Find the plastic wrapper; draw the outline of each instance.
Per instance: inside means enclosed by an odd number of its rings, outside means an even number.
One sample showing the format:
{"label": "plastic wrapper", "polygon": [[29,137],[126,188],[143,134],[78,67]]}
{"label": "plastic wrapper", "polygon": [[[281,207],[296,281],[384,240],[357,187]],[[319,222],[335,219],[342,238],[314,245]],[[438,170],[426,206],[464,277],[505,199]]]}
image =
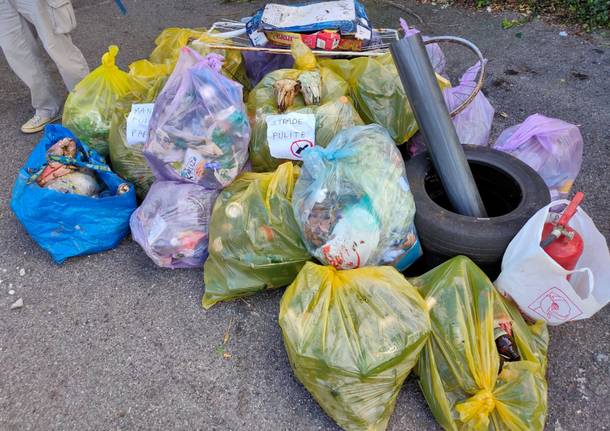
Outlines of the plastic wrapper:
{"label": "plastic wrapper", "polygon": [[280,303],[279,321],[289,360],[295,375],[329,416],[345,430],[384,430],[393,411],[398,393],[404,381],[417,361],[418,355],[429,336],[430,324],[424,301],[413,286],[393,267],[373,267],[342,271],[308,262],[285,292]]}
{"label": "plastic wrapper", "polygon": [[[261,172],[272,171],[288,159],[273,157],[269,148],[267,119],[272,115],[280,113],[275,87],[278,82],[285,80],[299,82],[302,76],[307,76],[313,71],[319,72],[321,85],[318,103],[307,105],[303,91],[299,91],[285,110],[284,114],[313,114],[315,118],[315,146],[326,147],[339,130],[363,123],[348,97],[348,83],[330,69],[318,66],[314,57],[310,50],[302,44],[293,45],[293,54],[295,61],[295,69],[282,69],[269,73],[250,93],[248,99],[248,112],[252,129],[252,138],[250,144],[250,157],[254,171]],[[294,157],[293,160],[300,161],[300,157]]]}
{"label": "plastic wrapper", "polygon": [[[423,275],[410,281],[418,287],[430,307],[432,334],[421,353],[418,363],[420,385],[435,418],[445,430],[543,430],[547,411],[547,384],[545,379],[548,333],[543,321],[528,327],[515,306],[505,301],[482,271],[469,258],[458,256]],[[512,362],[501,361],[498,344],[498,334],[509,335],[520,359]]]}
{"label": "plastic wrapper", "polygon": [[158,181],[153,184],[141,206],[133,213],[130,222],[132,237],[158,266],[169,268],[194,268],[201,267],[207,256],[208,238],[208,226],[213,205],[218,193],[217,191],[209,190],[195,184],[171,181]]}
{"label": "plastic wrapper", "polygon": [[[398,144],[404,143],[417,132],[418,126],[391,56],[389,53],[385,55],[374,57],[361,57],[350,60],[324,60],[320,62],[321,66],[330,68],[348,81],[351,95],[357,111],[365,124],[380,124],[386,128],[394,141]],[[437,74],[439,86],[442,90],[450,86],[449,81]]]}
{"label": "plastic wrapper", "polygon": [[[480,90],[473,100],[460,112],[452,118],[453,122],[461,144],[466,144],[484,146],[488,145],[489,137],[495,111],[481,90]],[[443,96],[448,109],[450,112],[459,107],[470,95],[476,86],[476,80],[481,67],[479,61],[475,65],[468,69],[460,79],[460,84],[455,87],[445,88],[443,91]],[[408,148],[412,156],[426,150],[426,148],[422,134],[418,133],[413,137]]]}
{"label": "plastic wrapper", "polygon": [[118,102],[136,98],[142,91],[141,85],[126,73],[118,68],[115,63],[115,59],[118,52],[118,47],[112,44],[102,58],[102,64],[86,76],[82,81],[78,83],[68,96],[64,106],[63,117],[62,121],[64,126],[70,129],[74,134],[91,148],[104,157],[108,155],[108,137],[112,115],[120,109],[126,109]]}
{"label": "plastic wrapper", "polygon": [[504,130],[497,139],[494,148],[508,153],[520,159],[534,169],[543,179],[550,190],[552,200],[567,197],[582,165],[583,141],[581,134],[577,126],[558,119],[549,118],[539,114],[533,114],[522,123]]}
{"label": "plastic wrapper", "polygon": [[189,48],[183,48],[181,56],[171,76],[156,101],[150,122],[148,140],[144,147],[144,153],[156,178],[166,180],[187,181],[198,184],[210,189],[226,188],[241,171],[248,158],[248,144],[250,136],[250,130],[242,97],[242,85],[227,78],[219,72],[223,58],[211,53],[204,58]]}
{"label": "plastic wrapper", "polygon": [[292,282],[301,268],[310,257],[301,239],[300,232],[292,211],[291,201],[294,185],[298,177],[299,169],[290,163],[284,163],[274,173],[246,173],[241,175],[219,195],[213,210],[210,226],[209,258],[205,262],[204,271],[205,292],[202,301],[203,307],[208,308],[218,302],[245,296],[267,289],[285,286]]}
{"label": "plastic wrapper", "polygon": [[392,264],[402,271],[422,254],[413,223],[415,206],[406,177],[404,162],[396,146],[386,131],[378,125],[352,127],[339,133],[327,148],[314,147],[303,152],[303,167],[293,195],[293,209],[302,232],[305,244],[312,255],[322,262],[343,269],[382,264]]}
{"label": "plastic wrapper", "polygon": [[[12,191],[11,208],[27,232],[38,245],[47,251],[58,264],[70,257],[100,252],[116,247],[129,231],[129,218],[136,206],[134,188],[110,170],[100,155],[91,150],[66,128],[58,125],[49,125],[45,128],[43,136],[20,171]],[[47,152],[54,144],[67,137],[76,143],[76,153],[70,160],[71,166],[79,167],[58,179],[49,181],[42,188],[33,176],[41,177],[44,169],[50,165]]]}

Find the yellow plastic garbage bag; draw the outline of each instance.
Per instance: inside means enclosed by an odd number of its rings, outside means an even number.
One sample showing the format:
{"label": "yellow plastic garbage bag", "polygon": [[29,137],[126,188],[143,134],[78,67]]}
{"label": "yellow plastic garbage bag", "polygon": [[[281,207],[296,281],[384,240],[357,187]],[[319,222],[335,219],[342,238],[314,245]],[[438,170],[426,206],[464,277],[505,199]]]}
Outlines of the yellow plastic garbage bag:
{"label": "yellow plastic garbage bag", "polygon": [[429,336],[430,322],[424,301],[414,287],[393,267],[369,267],[342,271],[308,262],[283,295],[280,306],[279,321],[290,363],[297,378],[313,396],[319,404],[344,430],[384,431],[393,411],[398,393],[405,379],[415,364],[419,353]]}
{"label": "yellow plastic garbage bag", "polygon": [[152,52],[149,58],[152,63],[160,64],[162,63],[169,64],[173,68],[179,58],[180,49],[203,35],[207,29],[203,28],[181,28],[174,27],[164,29],[155,40],[156,47]]}
{"label": "yellow plastic garbage bag", "polygon": [[[391,136],[398,145],[405,142],[417,132],[418,126],[401,82],[395,65],[390,54],[374,57],[361,57],[350,60],[337,60],[327,59],[320,61],[321,66],[329,68],[349,82],[350,92],[357,110],[365,124],[377,123],[389,130]],[[450,86],[450,82],[437,74],[437,79],[441,90]]]}
{"label": "yellow plastic garbage bag", "polygon": [[294,217],[291,204],[292,194],[300,169],[291,163],[284,163],[273,173],[243,173],[233,183],[223,190],[217,199],[212,214],[209,229],[209,256],[204,265],[205,292],[202,301],[203,307],[208,308],[220,301],[225,301],[253,294],[266,289],[285,286],[291,283],[310,256],[301,240],[299,229]]}
{"label": "yellow plastic garbage bag", "polygon": [[138,95],[140,100],[143,102],[153,102],[163,87],[169,76],[172,70],[171,66],[168,64],[156,64],[144,59],[133,62],[129,66],[129,75],[139,82],[142,89],[142,93]]}
{"label": "yellow plastic garbage bag", "polygon": [[225,59],[222,71],[229,78],[241,83],[247,92],[250,88],[250,84],[247,78],[244,64],[241,53],[236,50],[209,49],[205,43],[214,43],[226,45],[232,42],[227,39],[221,39],[210,36],[205,28],[167,28],[161,32],[155,41],[156,47],[150,55],[150,61],[153,63],[161,63],[169,65],[172,70],[178,59],[181,47],[189,46],[204,56],[212,52],[222,55]]}
{"label": "yellow plastic garbage bag", "polygon": [[127,74],[116,66],[115,59],[119,50],[117,46],[111,45],[103,56],[101,65],[86,76],[69,94],[65,103],[62,123],[80,139],[103,156],[108,156],[108,137],[111,118],[115,113],[128,108],[130,99],[135,99],[142,90],[140,84]]}
{"label": "yellow plastic garbage bag", "polygon": [[[154,179],[152,172],[142,153],[144,141],[129,144],[126,138],[126,120],[129,113],[121,110],[112,115],[108,140],[109,144],[109,154],[113,168],[117,174],[135,185],[137,195],[140,200],[144,199]],[[145,60],[139,60],[129,65],[129,75],[140,84],[141,91],[138,89],[137,103],[150,103],[154,102],[170,74],[171,68],[169,64],[155,64]]]}
{"label": "yellow plastic garbage bag", "polygon": [[[363,125],[362,121],[348,96],[349,88],[347,82],[329,68],[318,66],[312,52],[301,42],[293,45],[292,52],[295,62],[295,69],[280,69],[267,74],[251,92],[248,97],[248,113],[252,130],[250,145],[250,158],[253,170],[257,172],[264,172],[273,170],[282,163],[286,162],[288,158],[277,157],[272,156],[267,136],[267,121],[270,115],[279,114],[281,110],[278,104],[278,98],[275,88],[279,81],[286,80],[298,81],[303,79],[303,73],[318,72],[321,84],[319,102],[307,105],[302,91],[297,93],[292,101],[285,110],[284,114],[313,114],[315,118],[315,145],[325,147],[340,130],[356,125]],[[287,154],[294,162],[300,162],[300,156]],[[297,127],[292,132],[304,132]]]}
{"label": "yellow plastic garbage bag", "polygon": [[[418,365],[420,385],[435,418],[445,430],[543,430],[547,411],[547,384],[545,379],[548,333],[543,321],[529,327],[515,307],[504,300],[484,273],[469,258],[458,256],[412,281],[420,290],[430,307],[432,334],[421,353]],[[499,351],[495,340],[501,335],[510,336],[521,360],[501,363]]]}

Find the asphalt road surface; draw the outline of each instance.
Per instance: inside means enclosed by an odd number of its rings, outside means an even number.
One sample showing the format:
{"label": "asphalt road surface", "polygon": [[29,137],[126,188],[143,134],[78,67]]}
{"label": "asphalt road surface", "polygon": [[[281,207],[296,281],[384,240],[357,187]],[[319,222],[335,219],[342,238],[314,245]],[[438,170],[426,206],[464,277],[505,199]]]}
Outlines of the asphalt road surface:
{"label": "asphalt road surface", "polygon": [[[203,310],[198,306],[203,289],[201,270],[167,270],[157,268],[135,243],[127,238],[117,249],[97,255],[72,259],[58,267],[26,234],[9,209],[10,190],[19,169],[39,137],[22,135],[18,128],[31,115],[28,92],[0,56],[0,241],[0,430],[177,429],[216,429],[285,430],[338,429],[292,375],[276,321],[281,290]],[[492,139],[502,130],[538,112],[580,125],[585,142],[583,167],[574,189],[587,193],[585,207],[607,238],[610,231],[609,205],[610,197],[610,78],[610,45],[608,39],[558,35],[563,28],[536,21],[506,31],[501,28],[502,15],[404,2],[425,20],[419,27],[427,34],[463,36],[478,44],[490,61],[485,91],[497,112]],[[589,320],[552,328],[549,356],[549,403],[548,430],[603,430],[609,428],[610,307]],[[130,14],[120,17],[112,1],[75,1],[78,28],[72,36],[93,68],[109,43],[120,45],[119,62],[122,67],[151,53],[155,36],[164,28],[174,26],[206,26],[222,18],[238,18],[254,11],[263,2],[225,3],[218,1],[126,1]],[[400,394],[389,430],[430,430],[438,429],[412,375]],[[391,6],[368,2],[369,12],[377,26],[398,26],[397,17],[405,14]],[[462,54],[449,48],[450,68],[468,63]],[[18,298],[23,298],[25,308],[10,311],[8,306]],[[228,330],[229,340],[223,351],[223,337]]]}

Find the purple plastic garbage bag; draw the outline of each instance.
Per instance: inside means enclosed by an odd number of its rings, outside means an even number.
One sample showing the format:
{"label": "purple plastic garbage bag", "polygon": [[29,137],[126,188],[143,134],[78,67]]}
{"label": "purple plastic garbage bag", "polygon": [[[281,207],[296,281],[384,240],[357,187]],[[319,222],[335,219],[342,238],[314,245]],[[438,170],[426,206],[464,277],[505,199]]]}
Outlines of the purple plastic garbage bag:
{"label": "purple plastic garbage bag", "polygon": [[139,244],[150,258],[159,266],[169,268],[196,268],[201,267],[207,257],[208,235],[208,225],[211,213],[218,191],[206,189],[198,185],[190,183],[173,181],[157,181],[151,187],[141,206],[131,215],[130,226],[133,239]]}
{"label": "purple plastic garbage bag", "polygon": [[[466,108],[455,116],[452,119],[461,144],[467,144],[483,146],[487,147],[495,110],[481,90]],[[460,84],[454,87],[448,88],[443,91],[443,97],[450,112],[456,109],[472,92],[476,84],[476,79],[481,67],[480,62],[478,62],[466,71],[460,79]],[[409,148],[410,154],[414,156],[419,153],[426,150],[424,140],[422,135],[419,133],[412,138]]]}
{"label": "purple plastic garbage bag", "polygon": [[291,55],[277,54],[262,52],[250,52],[244,51],[242,54],[244,61],[247,76],[253,88],[269,73],[281,69],[292,69],[295,61]]}
{"label": "purple plastic garbage bag", "polygon": [[144,154],[157,180],[171,180],[192,182],[209,189],[221,189],[230,184],[243,168],[248,156],[248,146],[250,130],[243,98],[243,86],[220,73],[223,57],[216,54],[209,54],[203,57],[186,46],[181,52],[177,65],[156,101],[149,127],[149,136],[144,148]]}
{"label": "purple plastic garbage bag", "polygon": [[494,148],[508,153],[520,159],[538,172],[550,189],[552,200],[563,198],[567,197],[581,167],[583,150],[583,139],[577,126],[558,119],[549,118],[539,114],[530,115],[523,123],[509,128],[502,132],[495,143]]}
{"label": "purple plastic garbage bag", "polygon": [[[446,78],[447,77],[445,72],[446,66],[446,58],[439,44],[435,43],[425,45],[427,53],[433,66],[433,70],[440,75]],[[404,33],[404,38],[420,32],[416,28],[408,26],[407,21],[400,17],[400,24],[402,28]],[[426,36],[422,36],[424,42],[430,38]]]}

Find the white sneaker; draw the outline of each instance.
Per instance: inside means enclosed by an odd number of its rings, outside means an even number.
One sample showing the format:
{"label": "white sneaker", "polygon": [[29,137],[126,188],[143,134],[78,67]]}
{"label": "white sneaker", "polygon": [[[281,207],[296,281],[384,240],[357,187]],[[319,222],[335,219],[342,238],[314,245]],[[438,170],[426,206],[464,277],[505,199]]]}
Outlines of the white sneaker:
{"label": "white sneaker", "polygon": [[58,114],[50,117],[42,116],[36,114],[24,124],[22,125],[21,130],[23,133],[28,134],[35,133],[43,130],[44,126],[57,120],[61,118]]}

